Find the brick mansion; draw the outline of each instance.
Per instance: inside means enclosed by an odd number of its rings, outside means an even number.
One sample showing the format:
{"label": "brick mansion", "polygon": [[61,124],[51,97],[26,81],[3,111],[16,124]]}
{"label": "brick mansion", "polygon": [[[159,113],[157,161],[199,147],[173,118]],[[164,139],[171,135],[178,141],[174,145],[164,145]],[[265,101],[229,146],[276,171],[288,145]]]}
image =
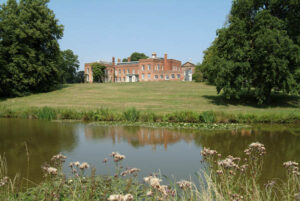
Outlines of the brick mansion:
{"label": "brick mansion", "polygon": [[[145,59],[141,59],[138,61],[131,61],[129,56],[128,62],[121,62],[120,58],[116,63],[114,57],[112,58],[112,62],[97,61],[105,66],[106,66],[105,73],[105,82],[135,82],[154,81],[171,80],[192,81],[192,76],[195,71],[195,65],[190,62],[186,62],[183,66],[180,61],[173,59],[169,59],[167,54],[164,55],[164,58],[157,57],[156,53],[152,53],[152,57]],[[91,83],[93,82],[92,65],[94,63],[86,63],[84,71],[85,71],[85,81]]]}

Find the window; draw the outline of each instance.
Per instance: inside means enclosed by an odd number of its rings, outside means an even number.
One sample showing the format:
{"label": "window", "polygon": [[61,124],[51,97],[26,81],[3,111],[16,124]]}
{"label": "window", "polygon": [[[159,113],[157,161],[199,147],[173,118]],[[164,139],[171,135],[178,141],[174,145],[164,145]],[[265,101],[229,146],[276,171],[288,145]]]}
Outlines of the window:
{"label": "window", "polygon": [[124,76],[123,79],[124,83],[126,79]]}
{"label": "window", "polygon": [[144,80],[144,74],[142,74],[142,80]]}
{"label": "window", "polygon": [[180,74],[177,74],[177,78],[179,79],[180,78]]}
{"label": "window", "polygon": [[135,74],[135,69],[133,69],[132,72],[132,74]]}
{"label": "window", "polygon": [[172,79],[175,79],[175,74],[173,74],[171,75]]}
{"label": "window", "polygon": [[158,75],[155,75],[155,79],[158,79]]}
{"label": "window", "polygon": [[123,74],[127,73],[126,72],[124,68],[123,70]]}
{"label": "window", "polygon": [[89,74],[89,68],[87,68],[87,74]]}
{"label": "window", "polygon": [[145,70],[145,66],[143,64],[142,66],[142,71],[144,71]]}
{"label": "window", "polygon": [[119,79],[120,83],[121,81],[121,76]]}
{"label": "window", "polygon": [[127,68],[127,73],[130,74],[130,70],[128,69]]}
{"label": "window", "polygon": [[152,65],[148,64],[148,70],[151,70],[151,66]]}
{"label": "window", "polygon": [[157,70],[160,70],[160,67],[158,63],[157,68]]}
{"label": "window", "polygon": [[169,75],[166,75],[165,78],[167,80],[169,80]]}
{"label": "window", "polygon": [[119,74],[121,74],[121,69],[119,69]]}
{"label": "window", "polygon": [[160,78],[163,79],[165,77],[162,75],[160,75]]}
{"label": "window", "polygon": [[88,83],[89,81],[89,76],[87,74],[86,79]]}
{"label": "window", "polygon": [[149,72],[148,74],[148,79],[150,79],[151,78],[151,74]]}

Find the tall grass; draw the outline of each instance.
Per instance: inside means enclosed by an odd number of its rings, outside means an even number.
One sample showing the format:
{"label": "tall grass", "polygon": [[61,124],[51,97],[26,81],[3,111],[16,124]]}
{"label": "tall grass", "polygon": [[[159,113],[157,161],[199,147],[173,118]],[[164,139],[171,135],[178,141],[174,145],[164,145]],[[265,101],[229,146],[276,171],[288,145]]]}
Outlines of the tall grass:
{"label": "tall grass", "polygon": [[[62,170],[63,165],[66,157],[61,154],[55,155],[47,164],[42,167],[45,173],[45,181],[31,188],[28,188],[24,191],[18,191],[15,187],[19,184],[7,177],[5,158],[0,158],[0,200],[99,200],[120,201],[141,200],[150,201],[159,200],[182,201],[200,200],[207,201],[217,200],[254,201],[280,201],[282,200],[291,201],[299,199],[300,195],[300,179],[299,164],[295,162],[289,161],[282,164],[286,169],[287,179],[281,181],[277,179],[264,184],[259,183],[264,156],[266,152],[264,145],[257,142],[251,144],[244,150],[245,156],[241,158],[231,156],[223,157],[215,150],[204,148],[201,153],[207,168],[202,170],[198,173],[198,184],[185,180],[177,181],[173,179],[168,179],[163,180],[160,174],[152,174],[145,177],[142,182],[138,176],[140,169],[136,168],[124,168],[121,161],[125,160],[125,156],[116,152],[112,152],[111,159],[104,159],[104,164],[113,163],[115,168],[112,175],[108,175],[96,176],[96,170],[88,164],[84,162],[72,162],[69,164],[71,176],[67,176]],[[86,176],[89,168],[91,172],[90,176]]]}
{"label": "tall grass", "polygon": [[73,120],[94,121],[135,122],[146,122],[153,123],[157,122],[174,123],[204,123],[208,124],[217,123],[300,123],[300,113],[292,112],[279,115],[275,115],[271,113],[264,114],[242,113],[230,113],[210,111],[199,112],[187,111],[176,111],[172,113],[161,114],[150,111],[140,111],[135,108],[129,108],[124,111],[116,111],[106,108],[101,108],[94,110],[79,110],[67,108],[50,108],[52,107],[13,109],[2,106],[0,109],[0,117],[9,118],[22,118],[31,119],[54,120],[63,120],[68,119]]}

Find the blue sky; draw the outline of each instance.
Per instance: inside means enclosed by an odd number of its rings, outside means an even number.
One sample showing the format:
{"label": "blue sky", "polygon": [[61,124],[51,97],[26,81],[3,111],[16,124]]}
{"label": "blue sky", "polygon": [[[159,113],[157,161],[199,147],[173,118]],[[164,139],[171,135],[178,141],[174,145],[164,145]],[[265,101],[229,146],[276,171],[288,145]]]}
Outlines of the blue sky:
{"label": "blue sky", "polygon": [[[60,23],[65,26],[64,37],[59,41],[62,49],[71,49],[79,56],[80,64],[80,69],[83,69],[84,63],[99,60],[111,61],[112,56],[119,58],[123,58],[128,57],[133,51],[142,52],[149,56],[152,52],[156,52],[158,56],[163,56],[164,53],[168,53],[169,57],[185,62],[190,60],[195,63],[202,61],[203,55],[203,51],[209,47],[216,35],[216,30],[224,25],[231,6],[232,0],[50,0],[49,7],[53,10]],[[6,0],[0,0],[2,4]]]}

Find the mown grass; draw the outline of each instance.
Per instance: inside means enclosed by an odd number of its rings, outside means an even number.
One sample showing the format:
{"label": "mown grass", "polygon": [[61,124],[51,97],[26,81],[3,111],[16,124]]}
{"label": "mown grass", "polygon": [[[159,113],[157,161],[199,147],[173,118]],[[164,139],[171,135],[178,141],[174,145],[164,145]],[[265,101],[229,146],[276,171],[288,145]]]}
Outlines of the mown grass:
{"label": "mown grass", "polygon": [[244,98],[241,102],[223,100],[221,96],[217,95],[215,87],[202,83],[188,82],[166,81],[164,82],[150,82],[128,83],[82,84],[75,84],[67,85],[61,89],[47,93],[34,94],[26,97],[11,98],[0,101],[0,106],[8,106],[12,109],[21,109],[33,107],[46,107],[86,111],[87,110],[94,110],[100,108],[107,108],[114,111],[124,111],[130,108],[135,108],[139,111],[151,111],[157,114],[161,114],[172,113],[178,111],[190,111],[201,112],[206,111],[229,112],[234,114],[243,113],[258,115],[266,114],[275,115],[282,115],[294,112],[295,113],[300,113],[300,96],[284,96],[276,94],[271,98],[274,100],[267,105],[257,105],[255,100],[248,98]]}
{"label": "mown grass", "polygon": [[[215,150],[204,148],[201,152],[206,168],[197,174],[198,182],[182,180],[178,181],[168,178],[164,178],[159,174],[146,175],[142,181],[138,178],[139,168],[124,168],[121,162],[127,158],[116,152],[111,153],[111,159],[103,159],[103,166],[109,167],[106,163],[114,163],[115,167],[113,171],[112,175],[96,175],[96,170],[88,164],[84,162],[71,162],[69,165],[71,174],[67,174],[62,171],[66,157],[61,154],[53,156],[50,162],[41,167],[45,172],[45,181],[40,184],[36,184],[32,187],[22,188],[22,183],[29,181],[16,177],[14,179],[6,177],[7,169],[5,159],[0,157],[0,200],[76,200],[98,200],[121,201],[130,201],[135,200],[154,201],[158,200],[183,201],[199,200],[208,201],[214,200],[257,201],[280,201],[282,200],[291,201],[300,199],[300,179],[299,164],[295,162],[289,161],[282,164],[286,169],[286,180],[274,179],[265,184],[261,184],[259,180],[261,173],[263,160],[266,153],[264,145],[257,142],[251,144],[244,150],[245,156],[241,158],[231,156],[223,157]],[[86,173],[91,170],[89,175]]]}

